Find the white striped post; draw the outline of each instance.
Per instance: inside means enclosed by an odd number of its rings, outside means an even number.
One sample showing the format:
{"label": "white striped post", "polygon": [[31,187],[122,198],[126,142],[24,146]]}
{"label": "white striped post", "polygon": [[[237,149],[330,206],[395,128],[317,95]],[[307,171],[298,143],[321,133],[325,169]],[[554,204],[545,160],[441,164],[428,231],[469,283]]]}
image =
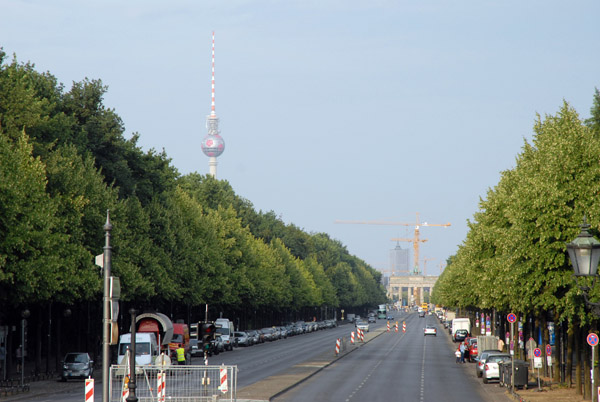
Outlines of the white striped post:
{"label": "white striped post", "polygon": [[94,402],[94,380],[95,379],[89,378],[85,380],[85,402]]}
{"label": "white striped post", "polygon": [[224,367],[223,363],[222,366],[220,370],[220,389],[222,393],[227,393],[228,391],[227,372],[227,368]]}

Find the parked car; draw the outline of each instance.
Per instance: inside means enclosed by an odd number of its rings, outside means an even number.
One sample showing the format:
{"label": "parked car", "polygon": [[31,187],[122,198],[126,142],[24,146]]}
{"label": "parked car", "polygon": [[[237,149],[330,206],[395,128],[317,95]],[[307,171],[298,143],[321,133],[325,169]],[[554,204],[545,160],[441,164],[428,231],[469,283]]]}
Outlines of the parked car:
{"label": "parked car", "polygon": [[73,378],[80,378],[84,379],[93,376],[94,367],[94,361],[90,357],[88,353],[82,352],[75,352],[73,353],[67,353],[62,362],[62,366],[61,381],[66,381]]}
{"label": "parked car", "polygon": [[253,345],[260,343],[260,336],[257,330],[249,330],[247,331],[246,331],[252,342],[252,346]]}
{"label": "parked car", "polygon": [[262,328],[261,331],[263,333],[265,341],[273,341],[277,339],[275,336],[274,331],[272,328]]}
{"label": "parked car", "polygon": [[365,322],[361,321],[358,321],[356,324],[356,328],[360,329],[365,332],[369,332],[369,324]]}
{"label": "parked car", "polygon": [[226,350],[224,341],[222,340],[221,335],[217,333],[214,340],[211,341],[211,346],[209,354],[213,354],[217,355],[222,352]]}
{"label": "parked car", "polygon": [[467,330],[465,329],[458,329],[454,334],[454,342],[462,342],[467,338],[469,334]]}
{"label": "parked car", "polygon": [[430,326],[426,326],[424,329],[424,336],[430,335],[437,336],[437,331],[436,327]]}
{"label": "parked car", "polygon": [[494,354],[501,353],[501,351],[499,350],[486,350],[481,352],[478,357],[476,367],[476,377],[481,378],[483,374],[484,365],[487,358],[490,354]]}
{"label": "parked car", "polygon": [[473,337],[469,337],[465,339],[465,342],[467,342],[468,350],[468,358],[470,362],[474,362],[477,357],[478,353],[478,347],[477,338]]}
{"label": "parked car", "polygon": [[241,331],[237,331],[239,332],[234,332],[235,341],[238,346],[251,346],[252,344],[251,338],[249,337],[248,333]]}
{"label": "parked car", "polygon": [[483,383],[486,384],[491,380],[499,380],[499,362],[506,362],[511,361],[511,354],[502,353],[500,354],[490,354],[487,358],[483,370]]}

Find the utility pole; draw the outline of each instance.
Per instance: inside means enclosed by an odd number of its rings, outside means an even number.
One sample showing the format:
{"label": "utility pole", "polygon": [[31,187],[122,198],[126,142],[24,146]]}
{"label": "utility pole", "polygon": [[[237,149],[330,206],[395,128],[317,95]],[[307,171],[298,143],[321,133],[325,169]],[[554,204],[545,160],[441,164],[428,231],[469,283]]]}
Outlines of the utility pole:
{"label": "utility pole", "polygon": [[103,257],[103,278],[104,282],[103,305],[103,337],[102,360],[102,388],[103,402],[109,402],[109,386],[110,378],[109,374],[110,366],[110,354],[111,332],[111,322],[110,311],[111,307],[110,292],[111,255],[110,234],[112,227],[109,216],[109,212],[107,209],[107,217],[106,222],[103,228],[105,232],[105,243]]}

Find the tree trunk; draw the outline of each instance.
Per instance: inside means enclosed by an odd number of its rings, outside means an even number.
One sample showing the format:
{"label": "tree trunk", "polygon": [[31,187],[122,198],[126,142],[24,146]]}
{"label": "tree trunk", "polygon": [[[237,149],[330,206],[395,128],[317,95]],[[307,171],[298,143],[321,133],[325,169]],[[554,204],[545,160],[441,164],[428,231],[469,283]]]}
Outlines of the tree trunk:
{"label": "tree trunk", "polygon": [[575,374],[576,376],[575,380],[576,392],[578,395],[582,395],[582,358],[580,337],[581,331],[578,323],[574,323],[574,328],[573,335],[574,343],[573,347],[576,358],[577,356],[576,366],[576,370]]}
{"label": "tree trunk", "polygon": [[561,382],[561,367],[563,367],[563,356],[561,352],[562,348],[564,347],[563,343],[562,334],[563,325],[558,323],[558,313],[554,312],[554,340],[555,338],[554,352],[552,357],[553,361],[553,380],[556,384]]}

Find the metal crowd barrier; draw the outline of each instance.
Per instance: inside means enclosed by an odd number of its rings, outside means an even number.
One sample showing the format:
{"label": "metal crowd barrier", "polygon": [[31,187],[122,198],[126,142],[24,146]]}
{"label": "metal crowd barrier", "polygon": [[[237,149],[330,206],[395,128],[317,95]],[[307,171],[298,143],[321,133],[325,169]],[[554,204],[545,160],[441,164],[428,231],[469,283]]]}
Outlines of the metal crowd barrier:
{"label": "metal crowd barrier", "polygon": [[[174,402],[235,401],[237,388],[237,366],[171,365],[167,366],[136,366],[136,396],[139,402]],[[112,365],[110,371],[110,386],[109,390],[110,402],[123,402],[128,394],[128,377],[123,375],[127,367],[121,365]]]}

